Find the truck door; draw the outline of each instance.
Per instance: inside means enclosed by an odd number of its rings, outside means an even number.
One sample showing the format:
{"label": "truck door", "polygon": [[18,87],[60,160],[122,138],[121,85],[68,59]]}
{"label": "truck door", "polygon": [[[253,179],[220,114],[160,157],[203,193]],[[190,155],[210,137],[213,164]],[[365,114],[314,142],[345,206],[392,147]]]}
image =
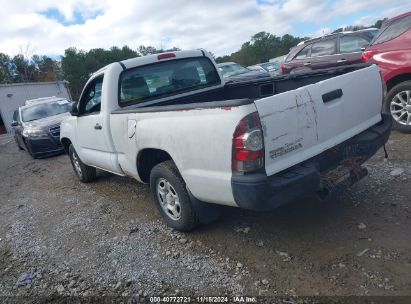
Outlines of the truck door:
{"label": "truck door", "polygon": [[77,136],[79,147],[76,148],[81,151],[77,151],[82,161],[87,164],[93,166],[116,172],[117,168],[114,163],[116,159],[109,142],[107,138],[108,134],[108,126],[106,117],[106,113],[101,112],[101,102],[103,82],[103,74],[93,79],[84,90],[79,102],[79,115],[77,118]]}

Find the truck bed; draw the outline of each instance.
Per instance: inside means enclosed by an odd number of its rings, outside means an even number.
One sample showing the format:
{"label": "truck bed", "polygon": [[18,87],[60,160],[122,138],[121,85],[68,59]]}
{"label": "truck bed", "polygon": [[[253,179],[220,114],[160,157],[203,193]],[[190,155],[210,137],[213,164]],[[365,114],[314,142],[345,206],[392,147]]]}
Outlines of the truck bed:
{"label": "truck bed", "polygon": [[253,80],[241,82],[227,82],[223,88],[216,89],[201,93],[195,93],[183,97],[167,99],[154,104],[147,105],[143,103],[120,108],[112,113],[136,113],[160,111],[188,110],[194,108],[229,107],[252,103],[255,100],[279,94],[334,77],[367,67],[370,64],[357,64],[344,67],[320,70],[298,74],[290,74],[268,79]]}

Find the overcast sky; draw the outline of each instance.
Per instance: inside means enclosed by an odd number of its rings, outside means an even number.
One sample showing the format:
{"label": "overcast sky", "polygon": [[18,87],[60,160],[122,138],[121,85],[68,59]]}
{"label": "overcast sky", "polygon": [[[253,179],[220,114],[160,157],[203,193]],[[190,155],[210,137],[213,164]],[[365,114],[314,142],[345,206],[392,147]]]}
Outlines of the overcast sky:
{"label": "overcast sky", "polygon": [[140,45],[152,45],[158,48],[179,47],[183,49],[204,48],[218,55],[224,55],[238,50],[243,42],[249,40],[252,35],[260,31],[266,31],[280,36],[287,33],[297,36],[315,36],[346,25],[359,24],[368,25],[384,17],[391,17],[411,10],[411,0],[221,0],[163,0],[110,0],[46,0],[24,1],[0,0],[0,52],[15,55],[22,50],[29,55],[34,53],[55,56],[64,54],[65,49],[72,46],[86,50],[99,47],[105,48],[127,45],[134,49]]}

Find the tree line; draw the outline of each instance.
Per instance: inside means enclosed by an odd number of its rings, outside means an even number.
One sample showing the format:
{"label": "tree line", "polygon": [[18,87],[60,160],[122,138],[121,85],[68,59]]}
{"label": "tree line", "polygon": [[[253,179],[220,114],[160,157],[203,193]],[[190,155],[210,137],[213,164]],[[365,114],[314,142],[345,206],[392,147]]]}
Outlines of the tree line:
{"label": "tree line", "polygon": [[62,73],[59,62],[47,56],[43,56],[35,55],[28,57],[22,54],[19,54],[12,57],[4,53],[0,53],[0,84],[27,82],[36,82],[53,81],[60,78]]}
{"label": "tree line", "polygon": [[[136,57],[168,51],[176,51],[180,49],[175,47],[168,49],[158,49],[152,46],[146,46],[142,45],[134,50],[127,46],[119,47],[114,46],[109,49],[98,48],[87,51],[83,50],[79,50],[74,47],[66,49],[64,53],[59,60],[46,56],[35,55],[29,56],[23,54],[19,54],[12,57],[4,53],[0,53],[0,84],[28,82],[38,82],[53,81],[65,79],[70,83],[70,90],[74,99],[78,99],[84,85],[91,74],[106,65],[111,63]],[[288,54],[289,50],[300,42],[310,38],[306,37],[297,37],[287,34],[280,37],[267,32],[259,32],[252,36],[250,40],[242,44],[241,48],[237,51],[229,55],[221,56],[215,58],[217,63],[221,62],[232,61],[239,63],[246,66],[269,61],[269,59]],[[345,30],[355,30],[366,28],[365,26],[351,26],[338,29],[333,32],[339,32]],[[378,20],[374,25],[370,26],[380,28],[384,20]]]}

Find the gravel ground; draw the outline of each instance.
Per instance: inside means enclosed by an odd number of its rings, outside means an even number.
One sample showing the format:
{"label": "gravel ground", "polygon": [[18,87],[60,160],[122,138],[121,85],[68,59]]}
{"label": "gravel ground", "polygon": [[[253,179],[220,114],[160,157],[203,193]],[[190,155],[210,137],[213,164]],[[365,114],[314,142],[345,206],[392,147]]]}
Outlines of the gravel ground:
{"label": "gravel ground", "polygon": [[241,295],[260,296],[259,301],[275,295],[291,299],[280,303],[292,303],[302,296],[357,296],[361,295],[384,296],[411,296],[411,222],[410,218],[411,192],[411,136],[393,132],[388,144],[389,160],[384,160],[382,150],[366,164],[371,175],[337,197],[321,202],[313,198],[305,198],[272,212],[258,213],[228,207],[220,220],[187,234],[174,231],[163,224],[149,196],[149,188],[131,179],[100,172],[98,180],[90,184],[81,184],[76,178],[66,155],[34,160],[25,151],[19,151],[11,137],[0,137],[0,296],[52,297],[57,296],[110,296],[114,299],[138,298],[147,300],[150,296]]}

